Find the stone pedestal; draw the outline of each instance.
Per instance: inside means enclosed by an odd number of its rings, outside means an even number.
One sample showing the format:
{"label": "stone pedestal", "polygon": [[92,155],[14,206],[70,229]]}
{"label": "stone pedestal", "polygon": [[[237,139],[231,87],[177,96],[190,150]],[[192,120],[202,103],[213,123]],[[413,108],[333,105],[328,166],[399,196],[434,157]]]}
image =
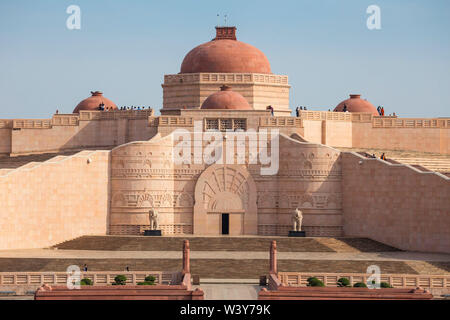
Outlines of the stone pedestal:
{"label": "stone pedestal", "polygon": [[144,236],[160,236],[162,235],[161,230],[145,230],[144,232]]}
{"label": "stone pedestal", "polygon": [[289,231],[288,237],[304,237],[306,236],[305,231]]}

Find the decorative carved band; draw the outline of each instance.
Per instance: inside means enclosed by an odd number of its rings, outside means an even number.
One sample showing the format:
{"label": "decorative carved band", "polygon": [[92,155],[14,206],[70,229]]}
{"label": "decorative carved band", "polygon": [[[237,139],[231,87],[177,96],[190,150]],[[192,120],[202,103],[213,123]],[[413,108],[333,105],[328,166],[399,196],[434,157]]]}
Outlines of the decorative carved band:
{"label": "decorative carved band", "polygon": [[[144,234],[144,231],[150,229],[150,225],[110,225],[109,235],[140,235]],[[164,235],[175,234],[193,234],[193,229],[192,224],[172,224],[168,225],[158,225]]]}
{"label": "decorative carved band", "polygon": [[[338,237],[343,236],[343,226],[302,226],[302,229],[306,232],[306,236],[311,237]],[[292,230],[292,225],[270,224],[258,224],[258,235],[269,236],[287,236],[290,230]]]}
{"label": "decorative carved band", "polygon": [[235,84],[244,83],[256,83],[282,85],[288,85],[288,76],[284,75],[265,74],[249,73],[197,73],[193,74],[180,74],[164,75],[164,85],[173,84],[196,83],[237,83]]}

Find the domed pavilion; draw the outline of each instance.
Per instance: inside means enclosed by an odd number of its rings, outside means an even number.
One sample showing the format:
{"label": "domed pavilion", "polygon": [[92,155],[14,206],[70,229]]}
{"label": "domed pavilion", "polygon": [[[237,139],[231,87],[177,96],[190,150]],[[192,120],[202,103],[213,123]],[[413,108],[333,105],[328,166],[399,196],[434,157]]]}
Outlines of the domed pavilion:
{"label": "domed pavilion", "polygon": [[218,92],[214,93],[207,98],[202,104],[201,109],[215,109],[224,110],[222,109],[231,110],[252,110],[246,99],[240,94],[233,91],[230,86],[223,85]]}
{"label": "domed pavilion", "polygon": [[114,110],[118,109],[115,103],[103,96],[103,93],[99,91],[91,91],[91,97],[89,97],[81,101],[76,107],[73,111],[73,113],[79,113],[79,111],[84,110],[93,111],[100,110],[98,109],[103,106],[104,110]]}
{"label": "domed pavilion", "polygon": [[163,85],[163,110],[184,109],[198,109],[209,96],[219,90],[222,85],[233,87],[233,92],[240,94],[247,102],[252,110],[265,110],[270,104],[274,109],[276,115],[290,115],[289,102],[289,93],[290,87],[287,76],[273,74],[269,60],[262,51],[250,44],[237,40],[236,27],[218,27],[216,29],[216,36],[210,41],[199,45],[188,52],[182,61],[180,72],[176,74],[165,75]]}
{"label": "domed pavilion", "polygon": [[335,107],[334,111],[340,112],[344,111],[344,106],[346,106],[347,111],[350,112],[366,112],[371,113],[376,116],[378,116],[379,115],[376,108],[375,108],[373,104],[368,101],[364,99],[361,99],[361,95],[359,94],[350,94],[350,98],[345,100],[341,102]]}

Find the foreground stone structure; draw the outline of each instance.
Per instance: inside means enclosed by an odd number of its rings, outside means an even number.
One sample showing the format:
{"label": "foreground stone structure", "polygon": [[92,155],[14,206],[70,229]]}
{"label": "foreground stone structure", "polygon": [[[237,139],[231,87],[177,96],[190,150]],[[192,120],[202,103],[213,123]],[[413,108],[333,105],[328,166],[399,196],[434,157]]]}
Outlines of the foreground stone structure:
{"label": "foreground stone structure", "polygon": [[[258,300],[371,300],[375,299],[386,300],[428,300],[433,298],[433,294],[429,291],[433,291],[439,295],[448,293],[450,289],[448,282],[450,279],[449,275],[422,276],[418,276],[403,274],[380,274],[379,281],[388,283],[392,288],[371,288],[351,287],[356,283],[360,283],[369,284],[370,278],[373,274],[335,273],[314,273],[282,272],[278,272],[277,245],[276,241],[271,241],[269,269],[267,288],[262,288],[258,295]],[[323,283],[324,287],[307,287],[309,277],[315,277]],[[349,287],[339,287],[337,283],[340,278],[345,278],[349,280]],[[426,287],[427,289],[420,288],[421,285]]]}
{"label": "foreground stone structure", "polygon": [[421,288],[413,289],[383,289],[375,290],[367,288],[338,288],[304,287],[285,287],[281,286],[276,290],[270,291],[264,288],[258,293],[258,300],[429,300],[433,299],[433,295],[426,290]]}
{"label": "foreground stone structure", "polygon": [[43,287],[35,292],[35,300],[204,300],[204,293],[201,289],[191,290],[187,290],[186,286],[182,285],[176,285],[134,286],[127,285],[123,286],[84,286],[79,290],[70,290],[65,286],[53,286]]}

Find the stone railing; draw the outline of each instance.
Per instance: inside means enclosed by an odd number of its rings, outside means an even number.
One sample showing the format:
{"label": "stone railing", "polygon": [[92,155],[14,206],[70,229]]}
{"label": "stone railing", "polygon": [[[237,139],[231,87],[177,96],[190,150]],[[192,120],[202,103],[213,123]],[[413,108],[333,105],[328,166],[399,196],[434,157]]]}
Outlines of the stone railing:
{"label": "stone railing", "polygon": [[[193,118],[191,117],[171,116],[161,116],[157,118],[155,118],[157,122],[151,122],[150,125],[167,126],[186,126],[190,127],[193,126]],[[156,121],[152,119],[151,121]]]}
{"label": "stone railing", "polygon": [[0,128],[27,129],[49,129],[53,126],[77,126],[80,120],[88,121],[93,120],[105,120],[128,119],[146,119],[154,115],[154,109],[146,109],[144,110],[126,110],[104,111],[80,111],[80,114],[56,114],[50,119],[0,119]]}
{"label": "stone railing", "polygon": [[154,114],[154,109],[145,109],[143,110],[125,110],[103,111],[80,111],[79,120],[105,120],[126,119],[146,119]]}
{"label": "stone railing", "polygon": [[372,128],[450,128],[450,118],[439,119],[435,118],[431,118],[427,119],[423,118],[403,118],[381,117],[374,117],[372,123]]}
{"label": "stone railing", "polygon": [[346,112],[339,112],[317,111],[300,111],[299,114],[299,118],[303,119],[304,120],[336,120],[351,121],[352,119],[352,113]]}
{"label": "stone railing", "polygon": [[228,83],[237,83],[235,84],[244,83],[258,83],[271,84],[288,85],[288,76],[284,75],[267,74],[247,73],[196,73],[192,74],[180,74],[164,75],[164,84],[169,84],[198,83],[221,83],[219,84]]}
{"label": "stone railing", "polygon": [[364,122],[371,122],[374,116],[370,113],[357,113],[343,112],[321,111],[299,111],[299,118],[306,120],[334,120],[343,121]]}
{"label": "stone railing", "polygon": [[52,123],[51,119],[14,119],[13,122],[13,129],[48,129],[52,127]]}
{"label": "stone railing", "polygon": [[[127,279],[127,284],[136,284],[145,280],[145,277],[151,275],[155,277],[155,284],[178,284],[182,281],[180,272],[152,271],[137,271],[133,272],[107,271],[99,271],[97,272],[81,272],[81,279],[87,278],[93,281],[93,285],[107,285],[114,282],[114,278],[118,275],[125,275]],[[40,285],[44,284],[53,285],[63,285],[67,283],[68,274],[65,272],[0,272],[0,286],[34,285]]]}
{"label": "stone railing", "polygon": [[[308,277],[315,277],[322,281],[325,285],[330,287],[337,286],[337,280],[343,277],[349,279],[351,287],[352,285],[358,282],[362,282],[366,283],[371,274],[357,273],[310,273],[288,272],[278,272],[278,278],[284,286],[306,286]],[[450,288],[450,275],[424,275],[402,274],[381,274],[380,279],[381,282],[386,282],[395,288],[412,288],[416,287],[429,288]]]}
{"label": "stone railing", "polygon": [[305,120],[334,120],[358,122],[371,122],[373,128],[450,128],[450,118],[399,118],[395,116],[375,116],[370,113],[331,112],[327,111],[300,111],[299,118]]}
{"label": "stone railing", "polygon": [[[354,122],[372,122],[372,119],[375,117],[370,113],[351,113],[351,121]],[[334,113],[336,113],[335,111]]]}
{"label": "stone railing", "polygon": [[0,119],[0,129],[7,128],[12,128],[13,122],[13,120],[5,119]]}
{"label": "stone railing", "polygon": [[302,128],[303,126],[302,120],[301,118],[293,117],[260,117],[259,120],[259,125],[262,127],[295,127]]}
{"label": "stone railing", "polygon": [[[143,232],[151,227],[148,225],[116,225],[112,224],[114,225],[110,225],[110,229],[109,234],[112,235],[141,235],[145,233]],[[163,225],[165,224],[159,226],[162,231],[162,235],[175,234],[192,234],[193,229],[192,224],[188,223],[179,223],[175,224],[169,224]]]}
{"label": "stone railing", "polygon": [[78,126],[79,122],[79,115],[73,114],[55,114],[52,118],[52,125],[55,126]]}

